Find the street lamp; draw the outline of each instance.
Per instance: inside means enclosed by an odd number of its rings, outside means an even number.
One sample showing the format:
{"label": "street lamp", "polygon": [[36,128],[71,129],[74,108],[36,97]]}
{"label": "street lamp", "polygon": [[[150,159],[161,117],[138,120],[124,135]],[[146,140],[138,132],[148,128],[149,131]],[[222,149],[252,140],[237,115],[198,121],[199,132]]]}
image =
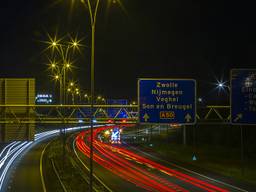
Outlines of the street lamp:
{"label": "street lamp", "polygon": [[85,103],[90,103],[90,97],[87,93],[85,94],[84,95]]}
{"label": "street lamp", "polygon": [[59,75],[55,75],[55,79],[58,80],[59,79]]}
{"label": "street lamp", "polygon": [[[92,8],[90,0],[87,0],[87,4],[88,4],[90,18],[91,28],[91,94],[90,111],[91,115],[90,116],[90,120],[91,124],[90,129],[90,141],[91,139],[90,146],[90,176],[89,191],[92,192],[93,190],[93,123],[94,115],[93,111],[94,105],[94,74],[95,54],[95,32],[96,18],[99,4],[99,0],[96,1],[95,9],[93,11]],[[81,0],[81,2],[85,4],[85,0]]]}
{"label": "street lamp", "polygon": [[223,88],[221,87],[223,87],[223,83],[219,83],[218,86],[219,87]]}
{"label": "street lamp", "polygon": [[199,97],[198,100],[199,103],[202,103],[203,101],[202,97]]}
{"label": "street lamp", "polygon": [[217,81],[215,84],[216,88],[215,86],[215,91],[217,88],[218,93],[216,94],[218,94],[216,98],[215,97],[215,101],[222,102],[222,104],[230,103],[229,102],[230,86],[228,85],[228,81],[218,80]]}
{"label": "street lamp", "polygon": [[81,101],[81,95],[79,91],[76,91],[76,96],[80,97],[79,98],[79,104]]}
{"label": "street lamp", "polygon": [[227,85],[227,82],[221,81],[217,81],[217,85],[216,83],[218,89],[221,90],[225,90],[226,87],[230,92],[230,87],[231,86]]}
{"label": "street lamp", "polygon": [[[54,75],[54,79],[55,81],[59,81],[59,95],[60,103],[62,103],[62,82],[61,77],[58,72],[56,73],[58,74]],[[56,64],[52,64],[52,67],[54,65],[55,68],[55,65]]]}
{"label": "street lamp", "polygon": [[[80,0],[89,10],[90,21],[91,31],[91,77],[91,83],[90,87],[91,89],[91,93],[90,112],[91,110],[90,120],[91,124],[90,129],[90,141],[91,139],[90,146],[90,176],[89,191],[92,192],[93,190],[93,144],[93,123],[94,115],[93,111],[94,105],[94,85],[95,87],[94,79],[95,73],[94,69],[95,59],[95,30],[97,14],[100,1],[101,0],[96,0],[96,2],[92,4],[91,1],[92,0]],[[107,0],[108,6],[112,2],[116,3],[117,1],[121,6],[121,4],[120,0],[116,0],[112,1],[113,0]],[[94,5],[94,7],[91,6]]]}
{"label": "street lamp", "polygon": [[60,104],[62,104],[62,101],[65,105],[65,99],[66,91],[65,89],[66,85],[65,87],[66,79],[66,73],[69,68],[70,70],[70,64],[67,64],[63,65],[53,62],[52,63],[51,61],[50,66],[52,70],[55,74],[54,79],[55,77],[55,80],[59,81],[60,85]]}
{"label": "street lamp", "polygon": [[70,64],[68,62],[66,65],[66,68],[70,68]]}
{"label": "street lamp", "polygon": [[97,99],[97,101],[100,101],[101,100],[101,96],[98,96]]}
{"label": "street lamp", "polygon": [[51,65],[52,68],[55,68],[56,66],[55,62],[54,64],[53,62]]}
{"label": "street lamp", "polygon": [[68,84],[69,86],[67,90],[70,95],[71,93],[72,99],[72,104],[76,103],[75,102],[75,96],[79,96],[81,101],[80,91],[79,93],[79,88],[72,82],[71,82]]}
{"label": "street lamp", "polygon": [[[59,39],[58,40],[56,34],[53,38],[48,34],[49,41],[44,42],[48,44],[48,45],[47,49],[51,49],[53,60],[49,59],[50,63],[49,65],[52,71],[59,77],[54,79],[60,81],[60,104],[65,104],[66,102],[66,90],[67,92],[66,85],[66,78],[68,70],[71,70],[72,66],[73,63],[71,59],[74,55],[75,51],[76,50],[80,51],[80,47],[82,46],[81,41],[76,38],[69,37],[69,41],[63,41],[64,38]],[[58,62],[55,61],[57,60]]]}

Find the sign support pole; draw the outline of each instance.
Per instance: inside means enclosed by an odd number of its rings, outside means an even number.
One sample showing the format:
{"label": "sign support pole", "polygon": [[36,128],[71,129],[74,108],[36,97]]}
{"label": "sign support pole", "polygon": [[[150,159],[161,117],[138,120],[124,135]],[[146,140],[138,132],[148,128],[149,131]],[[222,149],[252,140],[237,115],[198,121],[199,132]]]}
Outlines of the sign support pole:
{"label": "sign support pole", "polygon": [[244,148],[243,133],[243,127],[244,126],[240,125],[240,133],[241,147],[241,174],[244,175]]}
{"label": "sign support pole", "polygon": [[186,146],[186,127],[187,126],[183,125],[183,145]]}
{"label": "sign support pole", "polygon": [[139,125],[137,128],[137,137],[136,141],[137,139],[137,144],[139,144],[139,135],[140,137],[139,130]]}
{"label": "sign support pole", "polygon": [[150,142],[152,139],[153,126],[151,124],[150,133]]}

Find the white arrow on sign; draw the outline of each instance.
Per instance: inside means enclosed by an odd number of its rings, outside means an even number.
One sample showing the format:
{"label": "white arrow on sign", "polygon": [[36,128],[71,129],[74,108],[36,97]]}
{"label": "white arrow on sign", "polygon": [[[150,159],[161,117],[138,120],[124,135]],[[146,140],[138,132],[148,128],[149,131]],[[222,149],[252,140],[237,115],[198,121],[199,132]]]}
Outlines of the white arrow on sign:
{"label": "white arrow on sign", "polygon": [[242,113],[238,113],[240,114],[237,114],[236,119],[235,117],[234,122],[236,122],[241,119],[242,119],[243,116]]}
{"label": "white arrow on sign", "polygon": [[147,122],[150,117],[149,117],[147,113],[145,113],[143,117],[144,121]]}
{"label": "white arrow on sign", "polygon": [[185,117],[186,122],[190,122],[190,121],[192,118],[190,114],[188,112]]}

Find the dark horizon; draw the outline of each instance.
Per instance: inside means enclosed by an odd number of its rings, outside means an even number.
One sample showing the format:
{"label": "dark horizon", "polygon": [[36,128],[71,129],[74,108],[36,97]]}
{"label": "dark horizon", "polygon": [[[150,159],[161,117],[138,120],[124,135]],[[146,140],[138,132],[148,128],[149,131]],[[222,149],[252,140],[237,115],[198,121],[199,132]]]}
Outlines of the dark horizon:
{"label": "dark horizon", "polygon": [[[185,1],[181,2],[177,0],[168,2],[161,1],[151,2],[144,0],[139,1],[123,0],[128,15],[114,4],[107,18],[104,7],[100,8],[96,27],[95,88],[96,92],[108,98],[120,98],[135,99],[137,95],[137,78],[192,78],[197,80],[198,88],[198,96],[207,97],[211,96],[213,102],[219,91],[213,91],[217,79],[225,82],[229,81],[229,71],[233,68],[255,68],[256,41],[254,36],[256,29],[254,25],[255,15],[253,3],[246,3],[242,4],[234,1],[217,1],[213,2],[203,1]],[[46,56],[42,52],[46,45],[40,42],[47,40],[47,33],[53,35],[57,32],[61,37],[69,33],[74,35],[78,33],[80,37],[84,37],[84,43],[87,47],[83,48],[83,55],[76,59],[74,75],[84,90],[90,90],[90,36],[89,19],[87,11],[77,2],[71,15],[68,3],[63,2],[53,5],[51,1],[34,1],[30,0],[25,3],[18,1],[6,1],[1,4],[1,33],[2,41],[1,52],[0,77],[36,77],[38,91],[53,89],[53,84],[46,70]]]}

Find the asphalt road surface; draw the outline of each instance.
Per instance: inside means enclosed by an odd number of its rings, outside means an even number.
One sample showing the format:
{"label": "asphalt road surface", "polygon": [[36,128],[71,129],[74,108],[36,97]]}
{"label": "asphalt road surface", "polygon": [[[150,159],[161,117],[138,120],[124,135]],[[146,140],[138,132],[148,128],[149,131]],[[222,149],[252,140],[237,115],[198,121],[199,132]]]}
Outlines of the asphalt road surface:
{"label": "asphalt road surface", "polygon": [[16,163],[15,167],[11,173],[10,179],[8,184],[7,191],[14,192],[44,192],[43,187],[42,180],[42,176],[40,170],[40,166],[42,166],[41,161],[40,162],[43,153],[46,146],[49,142],[49,140],[46,140],[30,148],[31,149],[25,153],[27,154],[20,158]]}
{"label": "asphalt road surface", "polygon": [[[230,191],[234,192],[249,191],[225,182],[220,180],[214,179],[179,166],[173,164],[163,163],[160,161],[156,161],[154,157],[136,149],[127,148],[122,146],[101,142],[98,136],[101,132],[112,127],[102,127],[96,129],[93,134],[94,138],[94,172],[102,182],[106,184],[111,191],[170,191],[189,192],[187,191],[196,192],[226,192]],[[88,130],[78,134],[74,141],[74,145],[73,149],[81,160],[83,153],[83,158],[81,161],[85,162],[88,167],[88,159],[90,155],[89,145],[90,141],[90,131]]]}
{"label": "asphalt road surface", "polygon": [[[97,127],[93,133],[94,143],[94,180],[103,185],[107,191],[138,192],[149,191],[192,192],[226,192],[230,191],[235,192],[255,191],[253,190],[246,190],[233,184],[225,182],[220,178],[214,178],[208,177],[194,170],[187,169],[169,162],[164,161],[152,155],[139,150],[139,149],[116,144],[105,143],[100,139],[99,134],[108,129],[114,128],[112,127]],[[45,186],[45,182],[42,176],[46,170],[44,170],[43,156],[46,148],[51,141],[48,139],[32,145],[24,151],[24,155],[19,157],[12,166],[10,173],[2,191],[25,192],[40,192],[51,191],[49,187]],[[77,134],[70,145],[74,153],[80,164],[88,169],[90,152],[89,148],[90,138],[90,131],[86,130]]]}

